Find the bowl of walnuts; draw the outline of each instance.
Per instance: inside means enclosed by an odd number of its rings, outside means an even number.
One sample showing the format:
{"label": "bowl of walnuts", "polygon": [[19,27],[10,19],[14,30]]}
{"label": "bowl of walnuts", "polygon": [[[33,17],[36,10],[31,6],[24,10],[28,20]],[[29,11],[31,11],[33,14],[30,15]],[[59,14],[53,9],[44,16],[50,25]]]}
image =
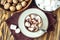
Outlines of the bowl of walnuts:
{"label": "bowl of walnuts", "polygon": [[31,4],[32,0],[0,0],[0,9],[1,9],[12,12],[20,12],[24,10]]}

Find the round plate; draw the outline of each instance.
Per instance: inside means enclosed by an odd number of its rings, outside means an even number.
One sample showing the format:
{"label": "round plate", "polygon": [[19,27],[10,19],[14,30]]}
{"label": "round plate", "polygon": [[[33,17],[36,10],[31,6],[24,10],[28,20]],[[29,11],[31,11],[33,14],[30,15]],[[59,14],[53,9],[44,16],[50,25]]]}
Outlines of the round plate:
{"label": "round plate", "polygon": [[[48,21],[47,16],[44,14],[45,13],[40,10],[35,8],[30,8],[32,9],[29,9],[23,12],[19,18],[18,23],[19,28],[20,28],[22,33],[26,36],[31,38],[35,38],[41,36],[45,33],[45,29],[46,31],[48,27]],[[27,15],[31,14],[34,13],[38,15],[42,18],[43,24],[41,30],[40,30],[36,32],[32,32],[28,31],[24,25],[24,22]]]}
{"label": "round plate", "polygon": [[41,9],[45,11],[55,11],[56,9],[60,7],[60,0],[35,0],[37,6]]}

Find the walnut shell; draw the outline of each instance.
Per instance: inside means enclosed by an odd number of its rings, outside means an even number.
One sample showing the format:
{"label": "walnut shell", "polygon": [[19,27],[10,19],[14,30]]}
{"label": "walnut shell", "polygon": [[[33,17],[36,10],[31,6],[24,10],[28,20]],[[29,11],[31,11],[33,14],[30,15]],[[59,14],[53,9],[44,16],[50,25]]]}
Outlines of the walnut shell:
{"label": "walnut shell", "polygon": [[21,3],[22,7],[25,7],[27,5],[26,1],[22,1]]}
{"label": "walnut shell", "polygon": [[19,0],[19,2],[25,1],[23,0]]}
{"label": "walnut shell", "polygon": [[8,3],[12,3],[12,0],[7,0]]}
{"label": "walnut shell", "polygon": [[10,5],[10,3],[6,3],[4,6],[4,9],[9,9]]}
{"label": "walnut shell", "polygon": [[15,11],[16,8],[13,6],[11,6],[10,9],[10,11]]}
{"label": "walnut shell", "polygon": [[22,9],[22,5],[17,5],[16,8],[18,10]]}
{"label": "walnut shell", "polygon": [[13,3],[17,4],[18,2],[18,0],[13,0]]}
{"label": "walnut shell", "polygon": [[30,0],[25,0],[27,2]]}

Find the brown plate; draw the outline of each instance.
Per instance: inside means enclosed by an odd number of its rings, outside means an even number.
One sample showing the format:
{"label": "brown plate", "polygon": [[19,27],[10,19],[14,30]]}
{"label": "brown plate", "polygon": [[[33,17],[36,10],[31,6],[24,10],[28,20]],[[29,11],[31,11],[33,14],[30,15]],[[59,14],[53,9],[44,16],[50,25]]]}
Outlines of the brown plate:
{"label": "brown plate", "polygon": [[[28,9],[28,6],[31,4],[32,0],[30,0],[26,6],[26,7],[25,7],[18,11],[14,11],[13,13],[20,12],[24,11],[27,7]],[[0,9],[5,10],[3,7],[3,6],[0,5]],[[6,11],[11,12],[11,11],[6,10]]]}

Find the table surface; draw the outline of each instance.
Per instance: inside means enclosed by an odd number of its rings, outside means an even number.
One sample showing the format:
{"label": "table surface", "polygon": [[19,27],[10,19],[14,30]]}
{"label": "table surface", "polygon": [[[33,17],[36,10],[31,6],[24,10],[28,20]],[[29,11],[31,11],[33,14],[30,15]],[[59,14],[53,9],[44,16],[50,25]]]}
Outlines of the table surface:
{"label": "table surface", "polygon": [[[0,32],[1,30],[0,35],[0,39],[3,40],[9,40],[7,39],[11,40],[15,40],[14,39],[13,35],[12,35],[10,30],[9,30],[8,26],[5,21],[12,16],[13,16],[13,13],[10,13],[4,10],[0,9]],[[60,30],[60,24],[59,26],[60,22],[60,8],[55,11],[54,12],[56,16],[57,14],[57,23],[56,23],[54,28],[56,29],[53,31],[48,32],[50,33],[46,33],[42,36],[38,38],[33,39],[36,40],[59,40],[60,36],[59,38],[60,34],[59,32]],[[32,5],[28,7],[31,8],[31,6],[35,7],[37,6],[32,6],[36,4],[34,2],[33,4],[30,4]]]}

